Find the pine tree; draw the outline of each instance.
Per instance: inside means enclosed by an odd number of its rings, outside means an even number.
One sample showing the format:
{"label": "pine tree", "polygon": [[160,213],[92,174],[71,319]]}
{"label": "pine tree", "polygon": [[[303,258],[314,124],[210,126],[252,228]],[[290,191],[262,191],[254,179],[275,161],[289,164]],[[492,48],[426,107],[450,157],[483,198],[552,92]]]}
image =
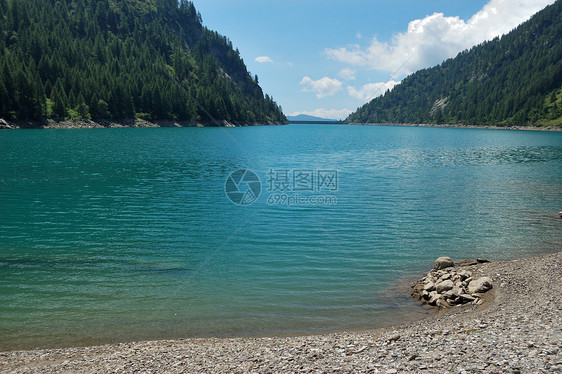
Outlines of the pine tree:
{"label": "pine tree", "polygon": [[53,116],[57,119],[64,119],[67,115],[67,102],[66,95],[64,89],[62,85],[62,81],[59,79],[54,86],[50,96],[51,100],[54,102],[53,111]]}
{"label": "pine tree", "polygon": [[0,76],[0,118],[10,118],[9,111],[9,105],[10,97],[9,97],[7,89],[5,85],[3,77]]}

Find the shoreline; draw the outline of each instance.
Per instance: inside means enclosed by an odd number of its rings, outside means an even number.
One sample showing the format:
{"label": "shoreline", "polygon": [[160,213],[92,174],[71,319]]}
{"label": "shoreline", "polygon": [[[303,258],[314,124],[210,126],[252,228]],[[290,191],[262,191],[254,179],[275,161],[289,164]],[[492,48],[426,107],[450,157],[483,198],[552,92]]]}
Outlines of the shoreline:
{"label": "shoreline", "polygon": [[562,371],[562,290],[559,285],[562,277],[562,251],[541,256],[508,261],[486,263],[477,265],[477,274],[491,276],[495,286],[483,304],[449,308],[435,313],[421,320],[372,330],[305,336],[254,338],[209,338],[135,342],[86,347],[0,352],[0,372],[132,372],[137,371],[182,372],[318,372],[428,373],[451,371],[456,373],[471,372],[507,373],[548,372]]}
{"label": "shoreline", "polygon": [[261,126],[275,126],[286,125],[286,123],[274,122],[269,121],[267,122],[245,123],[224,120],[208,122],[200,121],[186,121],[164,120],[147,121],[140,119],[127,119],[115,121],[109,120],[102,120],[96,121],[87,119],[58,121],[51,120],[39,121],[22,121],[10,122],[0,119],[0,129],[12,130],[21,129],[83,129],[106,128],[145,128],[168,127],[238,127]]}
{"label": "shoreline", "polygon": [[[56,121],[52,120],[38,121],[18,121],[12,122],[4,120],[0,118],[0,130],[33,129],[83,129],[106,128],[145,128],[168,127],[238,127],[265,126],[278,126],[296,124],[291,121],[286,123],[269,121],[265,122],[247,123],[232,121],[221,120],[205,122],[206,121],[189,121],[159,120],[149,121],[137,118],[133,119],[127,119],[115,121],[111,120],[100,120],[96,121],[87,119]],[[400,123],[333,123],[340,125],[367,126],[383,126],[439,128],[482,129],[498,130],[533,131],[562,132],[562,126],[505,126],[450,124],[422,124]]]}
{"label": "shoreline", "polygon": [[476,125],[452,124],[420,124],[398,123],[356,123],[352,122],[347,125],[362,126],[387,126],[410,127],[442,128],[450,128],[473,129],[507,130],[526,131],[547,131],[558,132],[562,131],[562,127],[550,126],[539,127],[537,126],[498,126],[484,125],[480,126]]}

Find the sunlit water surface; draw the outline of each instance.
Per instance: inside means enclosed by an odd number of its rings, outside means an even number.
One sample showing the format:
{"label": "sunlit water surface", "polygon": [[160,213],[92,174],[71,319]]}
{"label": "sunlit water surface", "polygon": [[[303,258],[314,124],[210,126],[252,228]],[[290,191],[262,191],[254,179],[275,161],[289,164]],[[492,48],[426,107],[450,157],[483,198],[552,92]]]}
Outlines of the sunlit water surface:
{"label": "sunlit water surface", "polygon": [[[425,313],[402,292],[393,293],[396,285],[429,269],[435,257],[510,259],[558,251],[562,246],[562,224],[557,212],[562,210],[562,133],[465,129],[315,125],[294,125],[279,127],[223,128],[187,128],[2,131],[0,140],[0,349],[64,346],[159,338],[303,334],[381,326]],[[247,167],[261,179],[260,197],[250,205],[234,205],[225,194],[225,182],[232,171]],[[250,184],[239,184],[242,193]]]}

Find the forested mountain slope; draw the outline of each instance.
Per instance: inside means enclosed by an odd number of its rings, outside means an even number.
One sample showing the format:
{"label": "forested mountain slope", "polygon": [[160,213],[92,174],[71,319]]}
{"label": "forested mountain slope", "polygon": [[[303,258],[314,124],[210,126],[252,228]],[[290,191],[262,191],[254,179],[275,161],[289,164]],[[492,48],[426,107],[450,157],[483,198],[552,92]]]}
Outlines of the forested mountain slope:
{"label": "forested mountain slope", "polygon": [[286,122],[280,107],[268,95],[264,95],[256,77],[250,75],[239,53],[228,39],[204,27],[200,15],[190,1],[160,0],[0,0],[0,118],[11,120],[42,120],[49,118],[60,120],[70,118],[118,119],[128,118],[189,120],[213,123],[215,119],[250,123],[270,121]]}
{"label": "forested mountain slope", "polygon": [[347,118],[347,122],[372,123],[442,123],[476,125],[507,125],[562,126],[562,0],[558,0],[506,35],[481,44],[435,67],[418,71],[405,79],[391,91],[361,107]]}

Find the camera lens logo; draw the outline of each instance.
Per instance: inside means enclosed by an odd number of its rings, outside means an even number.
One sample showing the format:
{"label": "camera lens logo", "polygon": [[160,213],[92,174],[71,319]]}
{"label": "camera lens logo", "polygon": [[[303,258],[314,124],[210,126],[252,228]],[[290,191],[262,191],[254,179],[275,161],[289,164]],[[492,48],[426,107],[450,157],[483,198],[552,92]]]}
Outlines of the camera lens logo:
{"label": "camera lens logo", "polygon": [[225,185],[225,192],[227,196],[234,204],[241,205],[249,205],[256,201],[259,197],[261,192],[261,181],[257,174],[248,169],[240,169],[231,173],[226,180]]}

